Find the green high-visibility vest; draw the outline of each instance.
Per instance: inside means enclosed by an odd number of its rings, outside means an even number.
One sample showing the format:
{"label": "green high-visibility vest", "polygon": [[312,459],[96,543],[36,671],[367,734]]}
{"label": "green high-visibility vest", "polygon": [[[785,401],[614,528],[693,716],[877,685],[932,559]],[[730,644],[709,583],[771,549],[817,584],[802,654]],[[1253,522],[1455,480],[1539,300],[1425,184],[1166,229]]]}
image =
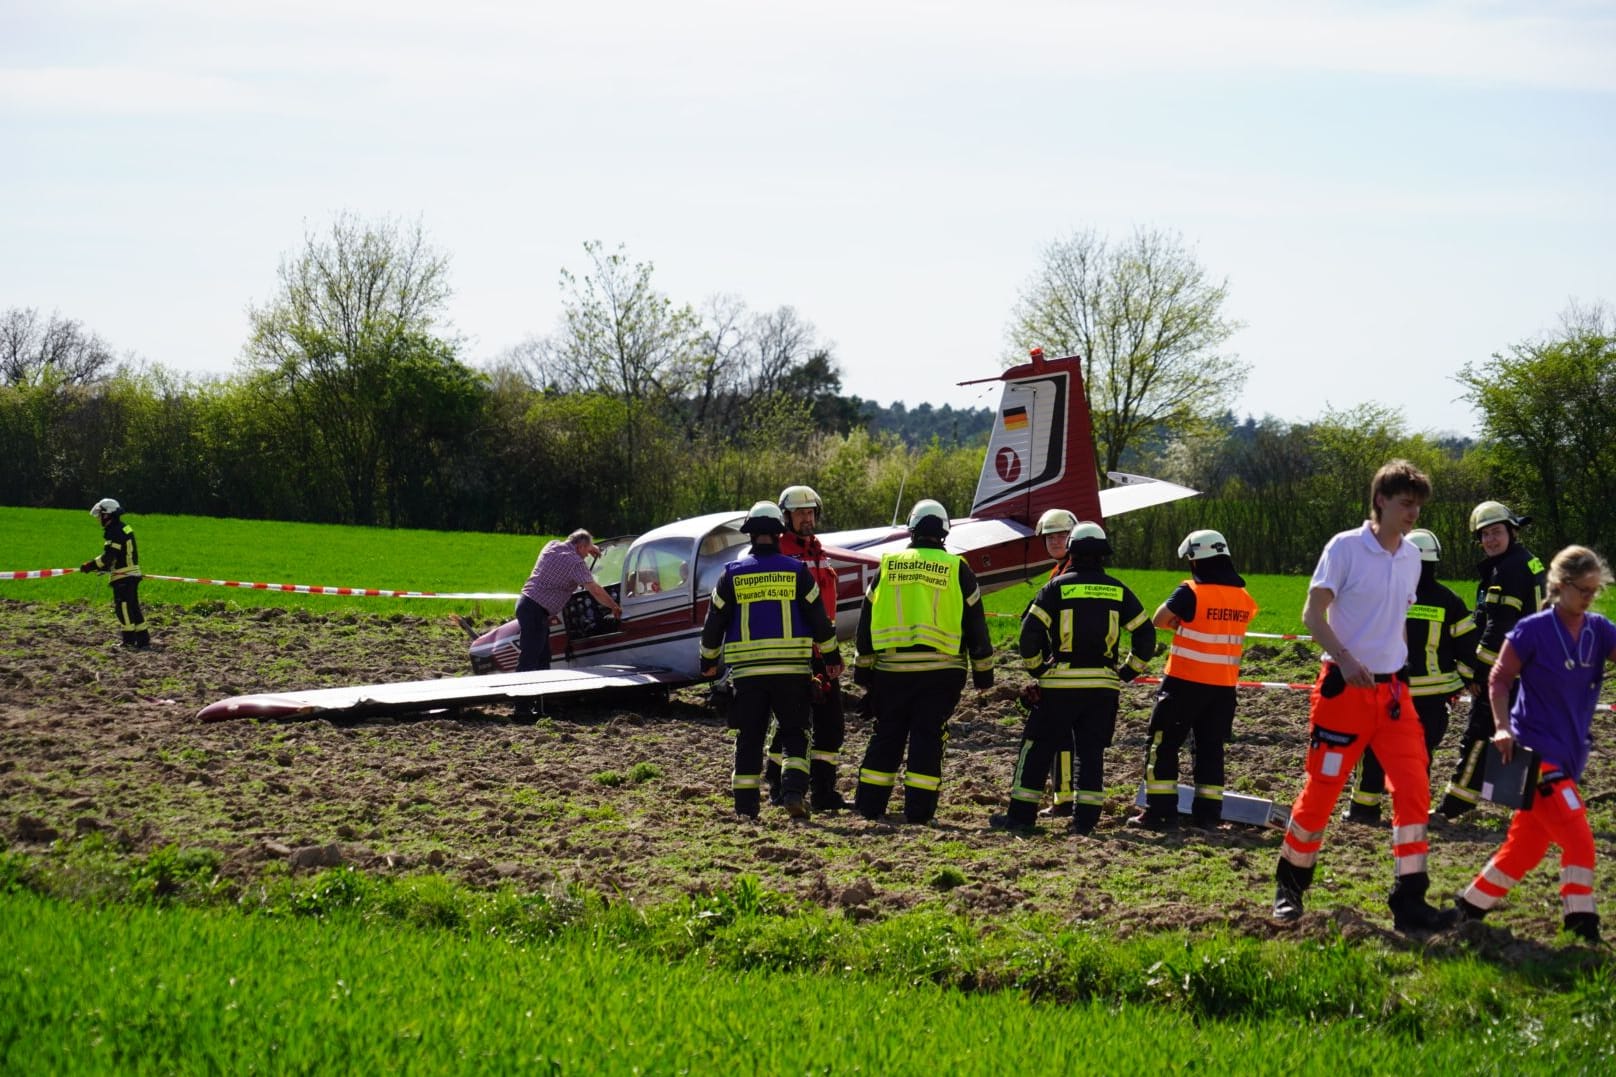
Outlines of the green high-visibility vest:
{"label": "green high-visibility vest", "polygon": [[955,655],[961,651],[964,599],[960,586],[961,558],[940,549],[920,547],[883,554],[880,577],[872,595],[871,644],[878,651],[923,645],[942,654]]}

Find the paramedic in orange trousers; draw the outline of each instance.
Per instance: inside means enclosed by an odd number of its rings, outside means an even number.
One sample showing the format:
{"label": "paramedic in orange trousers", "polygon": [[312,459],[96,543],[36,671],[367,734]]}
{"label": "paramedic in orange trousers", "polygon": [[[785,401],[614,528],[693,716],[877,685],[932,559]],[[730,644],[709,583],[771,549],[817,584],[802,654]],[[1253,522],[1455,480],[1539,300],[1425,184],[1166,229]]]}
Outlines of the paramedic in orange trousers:
{"label": "paramedic in orange trousers", "polygon": [[1426,932],[1450,926],[1457,914],[1428,904],[1427,827],[1430,800],[1428,755],[1402,672],[1407,660],[1404,621],[1415,596],[1420,573],[1420,552],[1403,537],[1416,523],[1431,490],[1428,478],[1406,460],[1393,460],[1377,471],[1370,488],[1371,517],[1358,529],[1337,533],[1326,545],[1313,574],[1303,613],[1304,624],[1327,653],[1310,698],[1310,737],[1304,785],[1293,806],[1276,867],[1275,921],[1294,922],[1302,917],[1304,895],[1312,881],[1325,830],[1343,788],[1365,748],[1373,747],[1392,785],[1394,881],[1388,900],[1397,931]]}
{"label": "paramedic in orange trousers", "polygon": [[[1561,846],[1560,885],[1564,930],[1591,943],[1601,941],[1593,889],[1596,847],[1579,781],[1589,756],[1591,725],[1607,663],[1616,661],[1616,625],[1589,609],[1602,588],[1612,581],[1608,566],[1593,550],[1571,545],[1555,556],[1547,573],[1548,608],[1519,620],[1505,639],[1488,685],[1495,728],[1492,741],[1506,763],[1513,757],[1516,743],[1539,752],[1537,786],[1532,803],[1514,813],[1505,841],[1456,902],[1463,919],[1480,920],[1545,856],[1551,843]],[[1520,678],[1513,704],[1509,702],[1511,684]]]}

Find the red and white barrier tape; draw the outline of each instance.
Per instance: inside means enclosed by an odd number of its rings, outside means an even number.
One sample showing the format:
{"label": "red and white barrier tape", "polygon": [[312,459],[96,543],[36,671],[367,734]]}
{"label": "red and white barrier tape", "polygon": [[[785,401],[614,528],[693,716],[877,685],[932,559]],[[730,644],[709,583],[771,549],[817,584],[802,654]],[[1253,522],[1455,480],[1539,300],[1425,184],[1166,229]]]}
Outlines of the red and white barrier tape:
{"label": "red and white barrier tape", "polygon": [[[173,576],[145,573],[144,579],[220,586],[273,592],[364,597],[424,598],[470,600],[515,600],[521,596],[517,593],[460,592],[437,592],[325,586]],[[0,580],[46,578],[80,572],[75,568],[0,572]]]}
{"label": "red and white barrier tape", "polygon": [[[1236,682],[1235,687],[1242,688],[1252,688],[1308,691],[1314,686],[1310,683],[1270,682],[1262,681],[1249,681],[1241,680]],[[1154,676],[1140,676],[1128,683],[1141,684],[1160,684],[1162,679]]]}
{"label": "red and white barrier tape", "polygon": [[[1302,641],[1311,642],[1312,636],[1304,634],[1279,634],[1255,632],[1246,632],[1246,638],[1253,638]],[[1020,619],[1020,615],[989,611],[985,611],[985,615],[989,617],[1009,618]]]}

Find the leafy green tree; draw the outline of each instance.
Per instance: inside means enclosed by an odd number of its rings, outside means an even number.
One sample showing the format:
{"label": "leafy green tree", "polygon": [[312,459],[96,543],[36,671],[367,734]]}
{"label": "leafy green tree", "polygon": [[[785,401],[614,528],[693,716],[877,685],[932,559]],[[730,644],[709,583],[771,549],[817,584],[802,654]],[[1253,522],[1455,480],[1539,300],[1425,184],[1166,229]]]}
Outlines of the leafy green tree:
{"label": "leafy green tree", "polygon": [[367,222],[343,213],[324,235],[307,234],[302,252],[281,262],[278,295],[268,304],[250,310],[251,332],[245,359],[266,404],[282,421],[290,461],[315,485],[333,487],[341,496],[341,520],[362,524],[394,521],[381,519],[398,502],[386,484],[397,477],[397,463],[418,446],[423,429],[394,421],[407,407],[400,402],[423,385],[468,384],[471,375],[455,359],[453,343],[432,333],[450,293],[446,258],[429,246],[419,223],[405,229],[389,221]]}
{"label": "leafy green tree", "polygon": [[1458,379],[1482,417],[1485,436],[1503,486],[1496,494],[1514,499],[1516,511],[1530,511],[1544,528],[1554,546],[1578,541],[1611,550],[1616,539],[1616,317],[1607,305],[1573,306],[1563,316],[1560,332],[1546,338],[1514,344],[1485,364],[1466,364]]}
{"label": "leafy green tree", "polygon": [[1227,295],[1226,281],[1213,281],[1177,235],[1144,228],[1116,245],[1094,231],[1080,231],[1046,246],[1041,267],[1025,285],[1012,312],[1009,335],[1016,363],[1035,345],[1050,355],[1080,354],[1101,474],[1116,469],[1142,437],[1158,431],[1171,440],[1216,420],[1239,395],[1248,366],[1218,350],[1240,326],[1221,312]]}

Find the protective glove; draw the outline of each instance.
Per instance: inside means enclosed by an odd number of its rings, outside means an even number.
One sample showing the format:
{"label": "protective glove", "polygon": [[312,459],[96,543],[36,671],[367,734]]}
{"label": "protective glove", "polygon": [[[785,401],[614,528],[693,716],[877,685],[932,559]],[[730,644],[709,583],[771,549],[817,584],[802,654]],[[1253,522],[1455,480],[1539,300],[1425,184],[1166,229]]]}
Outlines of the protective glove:
{"label": "protective glove", "polygon": [[94,560],[84,562],[78,570],[82,573],[92,573],[98,570]]}
{"label": "protective glove", "polygon": [[1118,668],[1117,673],[1120,680],[1124,683],[1129,683],[1133,681],[1140,675],[1140,671],[1130,666],[1123,666]]}
{"label": "protective glove", "polygon": [[707,680],[717,679],[721,671],[721,666],[717,663],[702,665],[699,672],[700,679]]}
{"label": "protective glove", "polygon": [[991,668],[984,670],[972,670],[972,682],[973,688],[980,690],[991,688],[994,683],[994,672]]}
{"label": "protective glove", "polygon": [[871,667],[855,665],[853,675],[853,682],[856,686],[867,689],[873,682],[873,670]]}
{"label": "protective glove", "polygon": [[1024,686],[1019,693],[1020,700],[1029,708],[1036,706],[1041,702],[1041,686],[1035,682]]}
{"label": "protective glove", "polygon": [[826,663],[825,672],[825,677],[833,684],[841,679],[844,669],[843,663],[839,661],[831,661]]}

